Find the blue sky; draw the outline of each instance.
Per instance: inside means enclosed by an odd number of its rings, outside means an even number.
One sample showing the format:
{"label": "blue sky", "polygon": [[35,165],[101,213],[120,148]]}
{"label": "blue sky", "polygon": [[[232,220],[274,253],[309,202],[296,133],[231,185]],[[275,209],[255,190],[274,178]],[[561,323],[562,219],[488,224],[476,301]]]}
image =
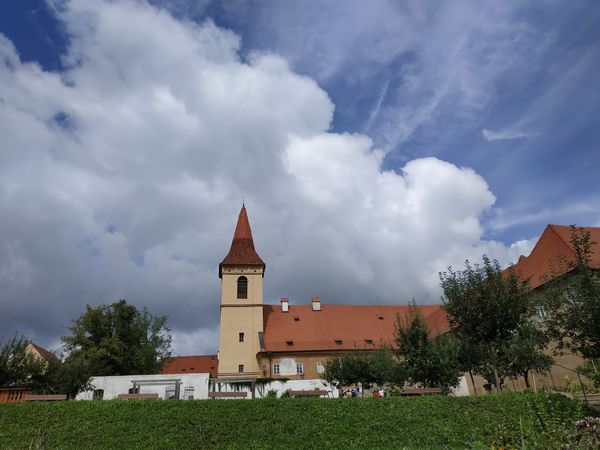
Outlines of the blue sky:
{"label": "blue sky", "polygon": [[547,223],[600,226],[600,192],[596,176],[600,162],[600,3],[592,1],[482,2],[308,1],[304,2],[151,0],[102,2],[21,0],[0,3],[0,163],[0,215],[11,218],[1,226],[0,286],[11,311],[5,322],[44,342],[54,343],[61,330],[83,306],[124,298],[172,317],[179,351],[212,351],[215,344],[218,289],[215,267],[227,251],[242,196],[246,198],[257,247],[268,267],[265,288],[268,303],[283,295],[303,301],[319,294],[326,303],[406,303],[412,296],[422,303],[439,302],[438,271],[486,253],[506,264],[529,251]]}
{"label": "blue sky", "polygon": [[[486,72],[487,59],[495,56],[506,58],[496,69],[492,63],[482,101],[471,104],[448,94],[406,138],[387,137],[385,129],[395,119],[374,114],[379,107],[393,109],[399,105],[415,113],[426,107],[436,86],[426,86],[412,93],[403,87],[407,73],[416,68],[416,75],[433,76],[424,72],[428,66],[419,67],[421,42],[391,50],[379,60],[362,47],[356,54],[353,45],[364,39],[368,44],[394,36],[399,31],[392,26],[381,31],[377,24],[387,8],[403,9],[402,4],[384,6],[384,2],[348,2],[342,7],[336,2],[311,1],[298,5],[260,1],[236,2],[191,2],[174,0],[152,2],[181,18],[201,22],[209,20],[238,34],[242,40],[241,56],[257,51],[268,51],[283,55],[297,72],[314,78],[331,97],[336,108],[332,124],[333,132],[367,133],[377,145],[386,148],[385,169],[396,170],[408,160],[426,156],[436,156],[458,165],[471,167],[484,176],[497,198],[496,211],[487,218],[489,236],[507,243],[536,235],[547,223],[600,225],[600,195],[595,174],[600,161],[600,76],[600,4],[592,1],[525,3],[517,2],[501,14],[508,29],[470,37],[474,42],[463,43],[465,55],[456,64],[467,60],[476,74],[479,63]],[[61,71],[61,57],[66,51],[68,36],[46,2],[42,0],[23,0],[18,2],[5,2],[0,8],[0,31],[13,41],[22,59],[37,62],[46,70]],[[446,9],[476,9],[485,20],[494,21],[494,7],[476,2],[458,2],[446,7],[441,2],[432,2],[426,8],[421,39],[434,46],[446,36],[427,33],[437,27]],[[336,52],[340,59],[329,68],[322,60]],[[365,28],[349,28],[353,21],[361,22],[363,13],[368,24]],[[408,2],[403,4],[408,10],[416,4]],[[482,130],[490,130],[488,140]]]}

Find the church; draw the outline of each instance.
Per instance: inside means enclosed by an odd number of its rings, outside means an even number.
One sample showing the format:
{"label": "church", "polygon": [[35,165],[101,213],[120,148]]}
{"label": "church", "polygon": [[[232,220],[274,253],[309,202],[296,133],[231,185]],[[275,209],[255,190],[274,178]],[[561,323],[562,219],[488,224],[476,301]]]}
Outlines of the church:
{"label": "church", "polygon": [[[318,379],[322,377],[327,359],[343,352],[358,349],[371,350],[386,344],[393,344],[396,318],[406,316],[409,306],[355,305],[328,304],[316,296],[304,304],[296,304],[288,298],[281,298],[278,304],[265,304],[263,297],[263,284],[266,266],[255,248],[246,207],[241,207],[230,250],[218,267],[221,281],[220,317],[220,332],[218,362],[218,379],[272,378],[301,379]],[[446,316],[440,305],[419,306],[432,335],[436,335],[448,331]]]}

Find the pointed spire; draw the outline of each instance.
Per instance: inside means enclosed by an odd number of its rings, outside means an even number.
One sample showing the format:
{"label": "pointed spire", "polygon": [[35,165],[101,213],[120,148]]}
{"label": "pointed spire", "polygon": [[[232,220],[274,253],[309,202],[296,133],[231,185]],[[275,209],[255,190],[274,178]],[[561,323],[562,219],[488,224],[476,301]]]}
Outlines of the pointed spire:
{"label": "pointed spire", "polygon": [[223,266],[237,265],[256,266],[261,266],[264,272],[265,264],[257,253],[254,247],[253,239],[245,205],[242,205],[239,215],[230,250],[227,255],[221,263],[219,267],[219,275],[221,278]]}

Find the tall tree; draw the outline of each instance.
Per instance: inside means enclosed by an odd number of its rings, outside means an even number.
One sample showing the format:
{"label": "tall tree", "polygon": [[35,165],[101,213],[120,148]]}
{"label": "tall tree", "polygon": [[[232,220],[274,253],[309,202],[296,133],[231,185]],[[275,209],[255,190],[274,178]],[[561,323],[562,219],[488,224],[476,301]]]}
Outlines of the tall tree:
{"label": "tall tree", "polygon": [[591,267],[592,248],[595,243],[584,229],[572,226],[570,241],[576,257],[574,261],[565,263],[568,274],[563,276],[556,274],[545,293],[545,304],[548,308],[546,324],[559,344],[559,348],[567,348],[580,354],[585,358],[594,359],[600,358],[600,273]]}
{"label": "tall tree", "polygon": [[440,273],[441,286],[444,293],[443,300],[445,309],[448,315],[451,329],[462,342],[476,343],[478,348],[477,359],[472,359],[469,363],[471,369],[489,379],[493,378],[497,390],[501,390],[501,377],[508,369],[504,363],[505,359],[503,353],[509,342],[532,313],[529,288],[526,282],[521,280],[512,272],[505,273],[501,270],[497,261],[491,261],[484,254],[483,265],[471,265],[467,260],[463,271],[455,271],[450,267],[447,272]]}
{"label": "tall tree", "polygon": [[124,300],[109,305],[102,305],[96,308],[88,306],[83,314],[69,329],[72,334],[61,338],[68,353],[65,363],[72,364],[81,371],[84,366],[90,375],[125,375],[158,373],[164,360],[169,357],[171,338],[166,316],[152,316],[145,308],[141,311]]}
{"label": "tall tree", "polygon": [[402,363],[408,377],[413,383],[419,383],[431,387],[440,387],[445,394],[449,393],[452,387],[458,386],[460,376],[459,351],[458,341],[451,335],[442,335],[430,340],[428,328],[420,311],[413,301],[409,308],[408,316],[403,321],[399,316],[396,323],[396,340],[398,347],[398,352],[404,359]]}
{"label": "tall tree", "polygon": [[544,351],[548,343],[548,336],[538,327],[532,321],[525,321],[513,335],[502,350],[506,372],[510,375],[514,374],[523,376],[527,387],[530,388],[529,379],[529,373],[534,370],[540,373],[548,372],[554,360]]}

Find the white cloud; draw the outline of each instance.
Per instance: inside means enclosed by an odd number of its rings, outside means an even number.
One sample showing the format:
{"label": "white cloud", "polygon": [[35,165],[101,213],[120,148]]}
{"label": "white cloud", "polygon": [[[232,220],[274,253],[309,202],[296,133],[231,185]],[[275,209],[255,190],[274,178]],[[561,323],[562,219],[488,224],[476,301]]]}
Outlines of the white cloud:
{"label": "white cloud", "polygon": [[531,135],[528,133],[510,129],[498,131],[495,132],[484,128],[482,131],[484,138],[489,141],[504,140],[509,140],[521,138],[525,138]]}
{"label": "white cloud", "polygon": [[479,218],[496,201],[483,178],[473,171],[433,158],[410,161],[398,172],[382,170],[383,151],[374,149],[368,136],[329,133],[334,104],[312,79],[294,73],[283,59],[275,55],[255,53],[245,62],[238,57],[239,37],[208,22],[201,25],[178,21],[165,12],[136,1],[92,2],[73,0],[58,8],[70,37],[69,68],[64,74],[45,72],[35,64],[21,62],[7,38],[0,39],[0,244],[1,330],[18,329],[34,338],[55,342],[56,336],[81,313],[86,303],[94,305],[125,298],[158,314],[170,314],[177,353],[215,351],[219,304],[218,264],[228,249],[241,198],[245,194],[258,250],[267,263],[264,298],[269,303],[286,294],[295,302],[304,302],[319,293],[325,303],[406,303],[412,296],[422,303],[438,301],[437,271],[485,253],[504,262],[515,260],[521,250],[485,240]]}

